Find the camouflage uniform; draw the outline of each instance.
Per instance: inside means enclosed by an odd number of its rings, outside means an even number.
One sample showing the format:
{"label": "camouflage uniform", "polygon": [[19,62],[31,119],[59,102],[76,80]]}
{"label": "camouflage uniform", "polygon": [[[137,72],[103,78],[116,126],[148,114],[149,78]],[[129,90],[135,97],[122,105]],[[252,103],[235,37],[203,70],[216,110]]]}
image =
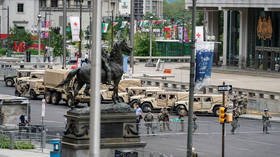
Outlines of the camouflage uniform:
{"label": "camouflage uniform", "polygon": [[180,108],[179,115],[178,119],[180,119],[181,129],[182,132],[184,132],[184,123],[185,109],[184,108]]}
{"label": "camouflage uniform", "polygon": [[269,134],[268,133],[268,127],[271,127],[270,120],[268,119],[272,118],[270,114],[269,114],[267,109],[265,109],[264,112],[263,116],[262,114],[263,128],[263,133]]}
{"label": "camouflage uniform", "polygon": [[149,130],[151,129],[153,135],[154,133],[153,126],[152,122],[153,124],[154,117],[150,110],[149,111],[145,116],[144,119],[146,128],[147,130],[147,134],[149,134]]}
{"label": "camouflage uniform", "polygon": [[193,113],[192,119],[193,121],[193,133],[196,131],[197,127],[197,122],[196,124],[197,116]]}
{"label": "camouflage uniform", "polygon": [[158,117],[160,124],[160,129],[161,133],[163,130],[164,132],[167,124],[167,126],[168,130],[171,131],[169,123],[169,114],[166,108],[162,108],[164,109],[161,109],[161,112]]}
{"label": "camouflage uniform", "polygon": [[237,107],[233,109],[233,121],[231,122],[232,130],[231,128],[231,133],[234,134],[235,130],[239,127],[241,126],[238,124],[238,120],[239,116],[238,108]]}

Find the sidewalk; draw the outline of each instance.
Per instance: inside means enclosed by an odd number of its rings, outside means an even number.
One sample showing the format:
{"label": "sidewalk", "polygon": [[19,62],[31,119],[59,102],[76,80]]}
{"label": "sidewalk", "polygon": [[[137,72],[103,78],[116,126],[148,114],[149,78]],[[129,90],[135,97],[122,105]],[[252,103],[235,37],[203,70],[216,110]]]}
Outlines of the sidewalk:
{"label": "sidewalk", "polygon": [[0,149],[0,157],[50,157],[50,150],[46,149],[44,149],[44,152],[40,152],[42,151],[38,149],[24,150],[16,150],[4,149]]}
{"label": "sidewalk", "polygon": [[[251,119],[262,120],[262,114],[244,114],[240,116],[240,118]],[[272,118],[271,117],[270,121],[275,122],[280,122],[280,115],[278,114],[273,115],[275,114],[271,114]]]}

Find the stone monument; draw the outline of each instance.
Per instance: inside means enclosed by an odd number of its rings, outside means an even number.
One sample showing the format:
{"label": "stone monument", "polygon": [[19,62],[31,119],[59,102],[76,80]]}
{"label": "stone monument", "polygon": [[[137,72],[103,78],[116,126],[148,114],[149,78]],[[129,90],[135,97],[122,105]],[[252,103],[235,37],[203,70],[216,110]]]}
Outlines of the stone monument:
{"label": "stone monument", "polygon": [[[113,157],[116,150],[126,149],[135,150],[133,149],[145,148],[146,143],[141,141],[136,128],[136,117],[135,112],[129,105],[125,103],[121,103],[115,104],[101,104],[101,139],[100,143],[101,149],[101,157]],[[89,153],[89,107],[83,108],[76,108],[69,110],[65,116],[67,119],[67,121],[65,133],[62,139],[62,157],[88,157]]]}

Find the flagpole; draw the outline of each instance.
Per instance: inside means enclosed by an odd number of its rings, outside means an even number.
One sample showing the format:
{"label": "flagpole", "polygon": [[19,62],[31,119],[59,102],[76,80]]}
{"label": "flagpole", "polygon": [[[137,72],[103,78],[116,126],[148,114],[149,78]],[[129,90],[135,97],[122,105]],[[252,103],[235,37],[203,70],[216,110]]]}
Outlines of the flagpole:
{"label": "flagpole", "polygon": [[131,0],[131,4],[130,7],[131,5],[130,16],[130,45],[132,48],[131,52],[130,53],[130,66],[132,74],[134,73],[134,0]]}

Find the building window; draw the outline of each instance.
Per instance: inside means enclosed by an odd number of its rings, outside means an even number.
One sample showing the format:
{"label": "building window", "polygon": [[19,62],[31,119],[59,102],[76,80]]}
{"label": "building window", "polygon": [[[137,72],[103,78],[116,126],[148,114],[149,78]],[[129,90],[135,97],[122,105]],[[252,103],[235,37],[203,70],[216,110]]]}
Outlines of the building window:
{"label": "building window", "polygon": [[88,8],[91,8],[91,1],[88,1],[87,4]]}
{"label": "building window", "polygon": [[24,4],[22,3],[18,3],[17,6],[17,12],[24,12]]}
{"label": "building window", "polygon": [[69,8],[70,8],[70,0],[67,0],[66,3],[66,7]]}
{"label": "building window", "polygon": [[42,8],[46,7],[46,0],[40,0],[40,7]]}
{"label": "building window", "polygon": [[51,7],[58,7],[58,0],[51,0]]}

